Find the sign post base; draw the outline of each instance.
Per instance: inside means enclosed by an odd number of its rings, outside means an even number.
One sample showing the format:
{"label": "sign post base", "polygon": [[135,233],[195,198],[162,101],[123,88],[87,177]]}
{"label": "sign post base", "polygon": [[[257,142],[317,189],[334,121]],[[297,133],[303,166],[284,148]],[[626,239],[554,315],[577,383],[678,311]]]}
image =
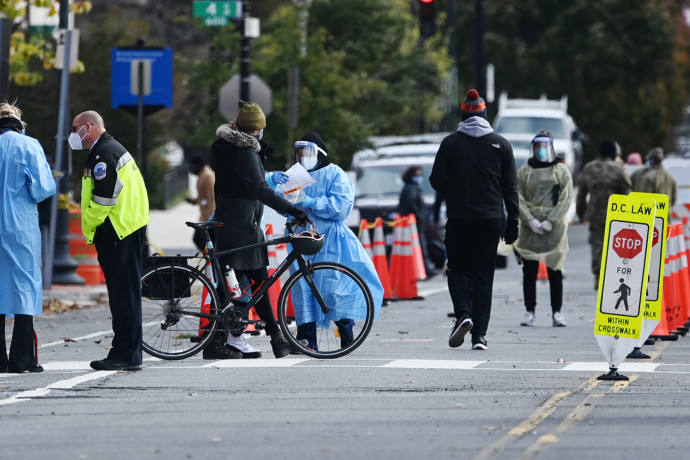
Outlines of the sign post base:
{"label": "sign post base", "polygon": [[622,375],[617,372],[618,369],[614,367],[610,367],[610,373],[602,375],[597,378],[597,380],[623,381],[627,381],[630,379],[626,376]]}

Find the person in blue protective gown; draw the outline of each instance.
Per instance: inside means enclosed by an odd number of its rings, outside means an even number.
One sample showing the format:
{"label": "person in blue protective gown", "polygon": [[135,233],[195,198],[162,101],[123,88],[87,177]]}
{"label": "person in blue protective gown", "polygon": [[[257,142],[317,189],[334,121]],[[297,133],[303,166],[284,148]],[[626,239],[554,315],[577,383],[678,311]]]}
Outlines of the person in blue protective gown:
{"label": "person in blue protective gown", "polygon": [[[21,109],[7,102],[0,104],[0,322],[0,372],[40,372],[44,369],[37,363],[36,341],[32,318],[42,314],[41,235],[37,204],[56,193],[56,184],[42,148],[38,141],[24,134],[25,126],[21,119]],[[5,317],[15,317],[8,360],[5,339]]]}
{"label": "person in blue protective gown", "polygon": [[[327,261],[341,263],[351,268],[365,280],[371,292],[375,308],[375,320],[378,316],[383,300],[384,291],[373,263],[356,236],[344,223],[353,208],[354,198],[354,185],[342,169],[328,160],[326,144],[316,132],[309,132],[299,141],[295,143],[295,161],[300,162],[316,182],[303,189],[304,194],[295,205],[302,209],[311,209],[310,216],[319,234],[324,234],[324,244],[321,250],[314,255],[304,257],[310,262]],[[354,321],[367,317],[363,299],[358,299],[349,292],[342,292],[343,297],[350,296],[346,302],[338,301],[329,313],[324,314],[314,299],[308,287],[297,284],[292,291],[292,297],[298,329],[297,340],[307,340],[311,349],[316,347],[317,326],[327,328],[330,321],[335,321],[338,327],[342,342],[346,343],[352,336]],[[285,180],[283,172],[278,172],[267,175],[267,183],[272,186],[276,186]],[[314,277],[319,287],[333,281],[332,277],[337,275],[329,273],[330,278],[326,279],[317,272]],[[291,272],[297,271],[297,264],[293,263]]]}

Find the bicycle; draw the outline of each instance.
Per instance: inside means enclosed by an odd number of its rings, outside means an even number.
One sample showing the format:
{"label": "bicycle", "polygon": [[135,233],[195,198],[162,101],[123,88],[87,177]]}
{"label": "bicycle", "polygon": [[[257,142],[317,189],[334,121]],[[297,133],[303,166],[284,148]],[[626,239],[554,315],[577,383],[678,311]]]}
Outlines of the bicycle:
{"label": "bicycle", "polygon": [[[248,325],[265,326],[263,321],[248,320],[248,312],[269,290],[295,261],[298,269],[285,281],[278,298],[278,322],[284,336],[296,350],[310,357],[326,359],[339,358],[353,351],[363,343],[370,331],[374,317],[373,299],[368,287],[360,275],[347,266],[334,262],[308,262],[304,256],[316,254],[323,247],[323,235],[318,235],[313,229],[295,235],[295,222],[287,222],[288,235],[230,250],[216,251],[208,230],[224,224],[216,221],[185,222],[186,225],[202,233],[207,245],[203,253],[192,256],[152,256],[142,274],[142,298],[143,350],[155,357],[168,360],[177,360],[187,358],[203,350],[220,330],[236,335],[243,333]],[[226,255],[254,248],[277,245],[290,242],[292,249],[266,282],[250,293],[248,287],[243,290],[251,299],[246,303],[233,300],[219,259]],[[312,349],[303,341],[298,341],[292,329],[294,311],[314,316],[317,321],[317,344]],[[352,328],[343,328],[341,318],[351,319]],[[196,259],[196,265],[189,262]]]}

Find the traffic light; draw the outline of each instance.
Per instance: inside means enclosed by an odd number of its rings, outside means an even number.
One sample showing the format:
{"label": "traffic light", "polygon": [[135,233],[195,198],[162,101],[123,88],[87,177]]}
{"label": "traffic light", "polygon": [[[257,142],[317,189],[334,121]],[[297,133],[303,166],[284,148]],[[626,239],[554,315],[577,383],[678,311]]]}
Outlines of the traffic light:
{"label": "traffic light", "polygon": [[418,0],[419,5],[420,23],[420,35],[423,40],[432,36],[436,33],[436,0]]}

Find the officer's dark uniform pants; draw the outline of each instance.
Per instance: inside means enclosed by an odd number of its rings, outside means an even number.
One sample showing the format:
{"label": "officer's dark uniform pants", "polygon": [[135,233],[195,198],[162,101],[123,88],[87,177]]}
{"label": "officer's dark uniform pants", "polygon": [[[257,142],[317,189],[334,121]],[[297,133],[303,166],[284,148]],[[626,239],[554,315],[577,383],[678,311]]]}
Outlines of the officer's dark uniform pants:
{"label": "officer's dark uniform pants", "polygon": [[114,335],[111,349],[108,354],[108,358],[122,361],[136,365],[142,363],[142,320],[141,297],[141,277],[143,250],[146,238],[146,227],[141,228],[121,240],[117,236],[108,220],[107,221],[97,228],[94,241],[98,256],[98,261],[104,273],[108,292]]}
{"label": "officer's dark uniform pants", "polygon": [[5,339],[5,321],[6,315],[2,314],[0,317],[0,332],[2,335],[0,342],[0,372],[4,372],[9,367],[10,372],[20,372],[29,369],[32,365],[37,364],[35,335],[33,327],[33,315],[15,314],[12,338],[10,349],[9,359],[8,361]]}
{"label": "officer's dark uniform pants", "polygon": [[471,332],[473,337],[484,336],[487,332],[491,309],[492,293],[497,248],[503,225],[503,218],[494,219],[449,219],[446,225],[445,243],[448,257],[447,269],[448,286],[457,319],[468,314],[473,320],[474,326]]}

